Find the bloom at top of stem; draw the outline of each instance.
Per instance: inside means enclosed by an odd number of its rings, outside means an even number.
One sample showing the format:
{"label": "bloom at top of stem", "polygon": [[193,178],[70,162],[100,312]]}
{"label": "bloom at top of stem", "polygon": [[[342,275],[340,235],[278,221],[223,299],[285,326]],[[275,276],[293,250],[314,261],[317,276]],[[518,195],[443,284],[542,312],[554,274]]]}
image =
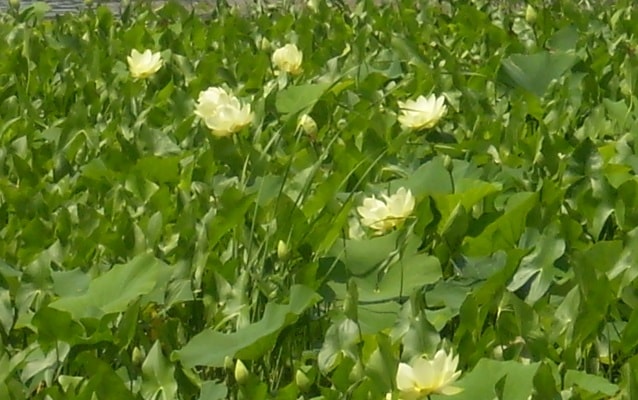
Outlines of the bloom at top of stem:
{"label": "bloom at top of stem", "polygon": [[291,74],[296,75],[302,72],[301,66],[303,58],[303,53],[299,50],[295,44],[286,44],[286,45],[274,51],[272,58],[272,62],[275,67],[280,70]]}
{"label": "bloom at top of stem", "polygon": [[141,79],[146,78],[154,74],[162,67],[163,63],[159,52],[154,53],[148,49],[141,53],[134,49],[133,49],[127,59],[131,75],[135,78],[139,78]]}
{"label": "bloom at top of stem", "polygon": [[419,400],[424,399],[431,394],[455,395],[463,390],[452,385],[458,378],[461,374],[461,371],[457,371],[458,361],[458,355],[455,357],[451,351],[449,355],[443,350],[438,350],[432,359],[427,359],[422,356],[415,359],[410,364],[400,363],[397,372],[396,378],[397,388],[400,394],[400,399],[405,400]]}
{"label": "bloom at top of stem", "polygon": [[405,102],[399,101],[398,104],[401,110],[398,120],[401,125],[405,128],[416,130],[434,127],[447,111],[447,107],[443,96],[437,97],[433,93],[428,97],[420,96],[415,100],[408,100]]}
{"label": "bloom at top of stem", "polygon": [[373,196],[364,199],[362,206],[357,207],[357,211],[361,217],[361,223],[382,234],[403,222],[412,212],[415,206],[415,199],[410,190],[401,186],[396,193],[390,196],[382,195],[384,201],[380,200]]}
{"label": "bloom at top of stem", "polygon": [[212,131],[213,135],[220,137],[228,136],[246,126],[252,122],[253,115],[249,104],[242,105],[238,98],[226,92],[223,88],[215,87],[210,87],[207,90],[200,92],[196,106],[195,114],[202,119],[208,128]]}

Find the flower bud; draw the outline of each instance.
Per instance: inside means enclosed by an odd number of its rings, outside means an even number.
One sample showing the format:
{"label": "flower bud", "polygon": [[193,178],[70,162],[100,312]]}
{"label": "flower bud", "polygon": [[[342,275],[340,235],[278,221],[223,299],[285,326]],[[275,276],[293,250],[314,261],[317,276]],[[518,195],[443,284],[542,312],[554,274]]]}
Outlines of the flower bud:
{"label": "flower bud", "polygon": [[249,379],[250,375],[250,373],[246,367],[241,360],[238,359],[235,364],[234,376],[237,383],[241,385],[247,383]]}
{"label": "flower bud", "polygon": [[530,5],[527,5],[526,11],[525,14],[525,19],[529,24],[533,24],[537,19],[537,13],[535,9]]}
{"label": "flower bud", "polygon": [[224,368],[229,371],[233,369],[234,367],[234,363],[231,357],[227,356],[224,359]]}
{"label": "flower bud", "polygon": [[270,49],[271,45],[271,43],[266,37],[262,37],[260,42],[259,45],[260,49],[262,50],[266,50]]}
{"label": "flower bud", "polygon": [[316,123],[313,118],[306,114],[303,114],[299,119],[298,123],[298,127],[300,127],[307,135],[312,136],[316,135],[317,131],[318,131],[318,127]]}
{"label": "flower bud", "polygon": [[280,240],[279,241],[277,245],[277,255],[280,260],[284,260],[288,258],[289,253],[289,249],[287,245],[284,241]]}
{"label": "flower bud", "polygon": [[20,0],[9,0],[8,2],[11,7],[17,9],[19,9],[20,5]]}
{"label": "flower bud", "polygon": [[453,162],[452,158],[448,155],[447,154],[443,156],[443,162],[444,168],[450,172],[453,170]]}
{"label": "flower bud", "polygon": [[317,12],[318,10],[319,4],[319,0],[308,0],[306,4],[308,8],[314,12]]}
{"label": "flower bud", "polygon": [[306,374],[301,370],[297,370],[295,376],[295,382],[298,388],[303,392],[305,392],[309,390],[312,384],[312,383]]}
{"label": "flower bud", "polygon": [[133,348],[133,350],[131,356],[132,363],[135,365],[140,365],[143,363],[144,359],[145,358],[143,353],[140,348],[137,346]]}

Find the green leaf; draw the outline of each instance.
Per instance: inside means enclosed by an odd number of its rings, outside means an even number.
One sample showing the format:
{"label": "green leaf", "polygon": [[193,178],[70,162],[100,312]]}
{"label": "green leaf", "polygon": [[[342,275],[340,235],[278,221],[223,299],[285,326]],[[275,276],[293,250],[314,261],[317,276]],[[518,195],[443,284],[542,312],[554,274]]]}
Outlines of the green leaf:
{"label": "green leaf", "polygon": [[356,359],[356,353],[357,345],[360,341],[360,332],[357,323],[348,318],[344,318],[329,327],[325,335],[325,339],[322,347],[318,355],[318,366],[323,373],[328,373],[338,366],[341,362],[344,356],[352,359]]}
{"label": "green leaf", "polygon": [[610,382],[606,379],[600,376],[589,374],[585,372],[574,370],[568,370],[565,375],[564,381],[564,385],[566,388],[577,387],[586,391],[592,394],[602,394],[608,396],[613,396],[618,392],[619,388],[618,386]]}
{"label": "green leaf", "polygon": [[156,341],[149,352],[142,366],[142,371],[143,379],[141,391],[145,398],[151,398],[157,400],[173,400],[177,398],[177,392],[178,388],[177,383],[174,378],[174,373],[175,367],[164,358],[159,341]]}
{"label": "green leaf", "polygon": [[574,25],[570,25],[561,29],[554,34],[549,40],[547,44],[548,48],[555,51],[565,52],[574,51],[578,42],[579,38],[579,34],[578,30]]}
{"label": "green leaf", "polygon": [[502,61],[502,68],[510,79],[517,85],[531,92],[540,97],[544,95],[550,83],[554,80],[559,78],[579,61],[578,55],[565,53],[554,53],[547,51],[542,51],[533,55],[518,54],[514,54]]}
{"label": "green leaf", "polygon": [[526,400],[532,395],[533,389],[533,380],[540,363],[523,364],[513,361],[498,361],[482,358],[476,365],[471,372],[462,377],[456,386],[460,387],[464,389],[462,393],[452,396],[432,396],[433,399],[444,400],[442,399],[458,400],[493,399],[495,392],[495,388],[498,382],[504,378],[503,394],[501,398],[511,400]]}
{"label": "green leaf", "polygon": [[120,399],[123,400],[135,400],[138,398],[133,395],[122,379],[114,372],[109,364],[99,359],[93,355],[87,352],[83,352],[77,358],[77,364],[90,379],[87,379],[87,383],[80,392],[77,398],[82,400],[95,398],[91,395],[96,395],[98,400]]}
{"label": "green leaf", "polygon": [[294,323],[302,313],[321,299],[313,290],[301,285],[294,285],[290,290],[290,301],[288,305],[272,303],[267,303],[263,316],[260,321],[243,327],[235,332],[227,334],[210,330],[205,330],[194,337],[183,347],[172,354],[171,359],[178,360],[188,368],[200,365],[223,367],[225,357],[238,358],[245,360],[253,360],[270,350],[275,342],[280,331],[285,327]]}
{"label": "green leaf", "polygon": [[52,308],[69,312],[74,319],[91,318],[100,318],[104,315],[126,311],[128,305],[141,296],[151,293],[154,289],[165,286],[170,275],[170,271],[167,265],[149,255],[142,255],[135,258],[128,263],[116,265],[109,271],[91,281],[87,290],[81,295],[70,295],[64,296],[48,305]]}
{"label": "green leaf", "polygon": [[291,86],[282,91],[278,92],[276,96],[276,108],[279,113],[288,114],[296,113],[305,109],[310,109],[329,88],[332,85],[328,83],[317,83],[315,84],[306,84],[298,86]]}
{"label": "green leaf", "polygon": [[399,230],[382,236],[363,240],[354,240],[348,239],[344,241],[337,241],[330,253],[341,258],[349,272],[355,275],[363,275],[369,272],[389,257],[391,253],[397,249],[397,241],[399,237]]}
{"label": "green leaf", "polygon": [[211,381],[203,382],[200,395],[199,400],[223,400],[227,398],[228,389],[226,385],[221,382]]}
{"label": "green leaf", "polygon": [[[531,286],[527,297],[527,301],[532,304],[539,300],[548,290],[554,279],[554,263],[558,258],[562,256],[565,250],[565,242],[562,238],[558,237],[558,227],[552,226],[542,235],[535,231],[530,231],[527,236],[522,241],[529,245],[533,245],[533,251],[522,259],[518,269],[507,288],[511,291],[516,291],[531,280]],[[520,247],[527,247],[525,244]]]}
{"label": "green leaf", "polygon": [[362,302],[375,302],[410,295],[413,291],[426,285],[438,281],[442,276],[441,266],[439,261],[436,257],[424,254],[413,254],[415,255],[406,256],[388,267],[388,272],[379,280],[375,273],[365,278],[355,279],[359,287],[359,300]]}
{"label": "green leaf", "polygon": [[508,198],[506,206],[503,214],[490,224],[476,237],[466,237],[463,247],[466,254],[470,256],[486,256],[491,254],[498,250],[511,248],[515,247],[525,227],[525,222],[527,215],[538,202],[538,194],[530,192],[522,192],[515,194]]}

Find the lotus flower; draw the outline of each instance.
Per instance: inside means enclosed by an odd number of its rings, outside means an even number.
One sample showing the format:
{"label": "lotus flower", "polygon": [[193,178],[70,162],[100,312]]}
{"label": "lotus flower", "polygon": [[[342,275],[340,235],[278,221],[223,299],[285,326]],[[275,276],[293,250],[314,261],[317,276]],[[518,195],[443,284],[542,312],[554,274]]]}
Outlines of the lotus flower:
{"label": "lotus flower", "polygon": [[141,53],[134,49],[133,49],[127,59],[131,75],[135,78],[139,78],[141,79],[146,78],[154,74],[162,67],[163,63],[159,52],[155,53],[148,49]]}
{"label": "lotus flower", "polygon": [[224,89],[217,87],[211,87],[206,90],[201,92],[198,99],[196,107],[195,114],[200,117],[215,136],[221,137],[228,136],[251,123],[253,116],[250,105],[242,105],[236,97],[228,93]]}
{"label": "lotus flower", "polygon": [[296,75],[302,72],[301,66],[303,55],[296,45],[292,44],[288,44],[276,50],[275,50],[272,56],[272,62],[277,69],[284,71],[293,75]]}
{"label": "lotus flower", "polygon": [[414,360],[411,364],[401,363],[399,365],[396,377],[397,388],[400,394],[400,399],[405,400],[419,400],[424,399],[431,394],[453,395],[461,392],[462,389],[451,385],[460,377],[461,371],[456,371],[458,364],[458,356],[454,357],[452,353],[448,354],[443,350],[439,350],[431,360],[421,357]]}
{"label": "lotus flower", "polygon": [[357,208],[358,214],[362,217],[361,222],[363,225],[367,226],[381,234],[386,232],[403,222],[413,211],[415,204],[415,200],[411,192],[402,187],[394,194],[390,196],[382,195],[383,201],[374,197],[369,197],[363,200],[362,206]]}
{"label": "lotus flower", "polygon": [[445,98],[442,96],[438,98],[433,94],[428,97],[420,96],[415,100],[409,100],[405,102],[399,101],[398,104],[401,110],[398,120],[404,128],[416,130],[434,127],[445,114],[447,110],[445,103]]}

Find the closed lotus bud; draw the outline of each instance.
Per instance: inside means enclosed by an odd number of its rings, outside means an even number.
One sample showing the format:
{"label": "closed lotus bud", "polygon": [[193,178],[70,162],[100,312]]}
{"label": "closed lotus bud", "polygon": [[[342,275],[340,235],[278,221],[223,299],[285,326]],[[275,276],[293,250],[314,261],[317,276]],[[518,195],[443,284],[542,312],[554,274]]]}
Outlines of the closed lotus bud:
{"label": "closed lotus bud", "polygon": [[319,5],[319,0],[308,0],[306,4],[308,8],[317,13]]}
{"label": "closed lotus bud", "polygon": [[262,38],[259,45],[261,50],[266,50],[270,49],[271,45],[271,43],[266,37],[262,37]]}
{"label": "closed lotus bud", "polygon": [[305,392],[309,390],[312,384],[312,383],[306,374],[301,370],[297,370],[295,376],[295,382],[298,388],[303,392]]}
{"label": "closed lotus bud", "polygon": [[84,0],[84,4],[88,7],[91,7],[94,3],[94,1],[92,0]]}
{"label": "closed lotus bud", "polygon": [[234,369],[234,363],[232,358],[228,356],[227,355],[224,359],[224,368],[229,371]]}
{"label": "closed lotus bud", "polygon": [[298,123],[298,127],[300,127],[307,135],[312,136],[316,135],[317,131],[318,131],[318,127],[314,119],[308,115],[307,114],[303,114],[299,119]]}
{"label": "closed lotus bud", "polygon": [[134,365],[141,365],[144,360],[144,356],[141,350],[137,345],[136,347],[134,347],[131,355],[131,359]]}
{"label": "closed lotus bud", "polygon": [[537,19],[537,13],[535,9],[530,5],[528,5],[526,9],[525,15],[525,19],[529,24],[533,24]]}
{"label": "closed lotus bud", "polygon": [[447,154],[443,156],[443,162],[445,169],[451,172],[453,168],[453,162],[452,158],[448,155]]}
{"label": "closed lotus bud", "polygon": [[235,364],[234,376],[237,383],[241,385],[247,383],[250,377],[250,373],[246,367],[241,360],[237,360]]}
{"label": "closed lotus bud", "polygon": [[289,249],[287,245],[284,241],[280,240],[279,241],[277,245],[277,255],[280,260],[284,260],[288,258],[289,253]]}
{"label": "closed lotus bud", "polygon": [[9,5],[14,8],[17,9],[19,8],[20,4],[20,0],[9,0]]}

